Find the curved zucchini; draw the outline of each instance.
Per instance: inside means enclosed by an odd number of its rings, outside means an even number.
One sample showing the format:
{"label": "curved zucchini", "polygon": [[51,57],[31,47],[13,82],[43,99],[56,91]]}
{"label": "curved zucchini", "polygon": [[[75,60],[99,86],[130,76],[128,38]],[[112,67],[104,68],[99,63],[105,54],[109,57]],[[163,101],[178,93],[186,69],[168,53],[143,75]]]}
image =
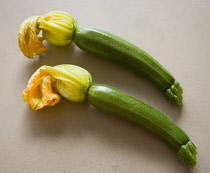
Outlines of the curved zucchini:
{"label": "curved zucchini", "polygon": [[188,166],[192,169],[196,164],[196,148],[194,144],[190,140],[186,133],[163,114],[155,109],[132,97],[127,95],[124,93],[116,89],[109,86],[103,85],[92,85],[88,91],[87,98],[90,103],[95,107],[105,112],[113,114],[130,121],[136,124],[155,135],[159,137],[173,149],[177,154],[180,159]]}
{"label": "curved zucchini", "polygon": [[91,28],[77,28],[73,39],[76,45],[83,50],[91,54],[106,58],[112,60],[128,67],[139,74],[148,79],[158,87],[164,93],[166,98],[171,102],[176,105],[181,105],[182,99],[182,95],[183,91],[181,86],[169,72],[153,58],[147,53],[136,46],[123,39],[103,30]]}

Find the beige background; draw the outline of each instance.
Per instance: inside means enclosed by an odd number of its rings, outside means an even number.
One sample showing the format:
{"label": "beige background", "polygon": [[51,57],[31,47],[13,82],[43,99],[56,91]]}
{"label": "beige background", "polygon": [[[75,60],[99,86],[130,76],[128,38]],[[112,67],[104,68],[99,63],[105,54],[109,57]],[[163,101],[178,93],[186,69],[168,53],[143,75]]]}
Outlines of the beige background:
{"label": "beige background", "polygon": [[[1,95],[0,104],[0,172],[5,173],[88,173],[124,173],[133,172],[188,173],[207,173],[210,169],[210,127],[210,76],[210,57],[210,1],[206,0],[135,0],[92,0],[88,1],[54,0],[27,0],[0,0],[0,39],[0,55],[1,59],[0,78]],[[149,104],[167,115],[185,131],[196,145],[198,150],[197,161],[197,166],[192,170],[183,165],[172,150],[164,143],[157,138],[138,127],[117,117],[96,110],[86,102],[78,104],[70,102],[64,99],[55,107],[48,107],[36,112],[32,111],[21,99],[21,93],[25,89],[28,80],[35,70],[42,65],[56,65],[65,63],[75,64],[85,68],[92,74],[94,84],[101,83],[111,85]],[[124,38],[145,50],[154,57],[172,73],[184,88],[184,98],[182,107],[175,107],[166,101],[161,92],[148,82],[122,66],[94,56],[89,55],[80,50],[74,45],[70,47],[58,47],[45,43],[50,48],[42,57],[38,57],[34,60],[27,59],[20,52],[17,45],[17,30],[22,21],[32,15],[41,15],[54,10],[64,11],[75,17],[81,27],[88,26],[104,29]]]}

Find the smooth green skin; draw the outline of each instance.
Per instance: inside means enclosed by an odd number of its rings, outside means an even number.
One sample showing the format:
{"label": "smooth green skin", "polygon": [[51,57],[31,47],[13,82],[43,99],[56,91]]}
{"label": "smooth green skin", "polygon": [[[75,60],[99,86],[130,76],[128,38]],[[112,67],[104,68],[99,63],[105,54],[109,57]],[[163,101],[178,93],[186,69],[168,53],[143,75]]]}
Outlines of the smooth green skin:
{"label": "smooth green skin", "polygon": [[92,85],[88,91],[87,98],[90,103],[95,107],[103,111],[111,114],[116,115],[131,122],[136,124],[146,130],[159,137],[173,149],[177,154],[180,159],[188,166],[192,169],[196,164],[196,148],[194,144],[190,140],[186,133],[163,114],[150,106],[112,87],[105,85]]}
{"label": "smooth green skin", "polygon": [[153,58],[147,53],[136,46],[123,39],[103,30],[91,28],[77,28],[73,39],[76,45],[83,50],[91,54],[106,58],[114,61],[126,66],[139,74],[144,77],[148,79],[158,87],[164,93],[166,98],[171,102],[176,105],[181,105],[182,99],[182,95],[183,91],[180,85],[170,73],[161,65]]}

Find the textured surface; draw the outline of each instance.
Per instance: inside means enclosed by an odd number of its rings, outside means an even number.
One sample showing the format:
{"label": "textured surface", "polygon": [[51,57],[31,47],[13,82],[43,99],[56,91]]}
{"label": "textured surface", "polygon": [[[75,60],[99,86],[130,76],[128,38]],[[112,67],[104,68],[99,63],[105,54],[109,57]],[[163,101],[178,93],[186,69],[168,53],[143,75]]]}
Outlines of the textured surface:
{"label": "textured surface", "polygon": [[100,29],[88,28],[79,28],[75,33],[74,39],[74,43],[80,48],[86,52],[92,55],[111,60],[120,64],[121,64],[135,72],[146,79],[150,80],[150,82],[157,86],[165,95],[167,99],[171,102],[176,105],[181,105],[182,97],[182,92],[183,94],[182,88],[179,83],[175,81],[174,77],[159,63],[150,55],[138,47],[131,43],[106,31]]}
{"label": "textured surface", "polygon": [[[210,2],[206,0],[197,1],[193,0],[157,0],[139,1],[109,0],[72,1],[66,0],[58,1],[54,0],[46,1],[1,0],[0,7],[1,21],[0,34],[1,38],[0,45],[1,66],[0,81],[1,90],[0,111],[0,172],[9,173],[63,173],[67,172],[80,173],[86,172],[99,173],[153,172],[170,173],[201,173],[209,171],[210,131],[209,127],[210,121],[210,86],[210,67],[209,49],[210,41]],[[28,80],[34,71],[42,65],[56,65],[66,63],[75,64],[87,69],[92,75],[94,84],[101,83],[111,85],[147,103],[167,115],[187,133],[197,147],[197,166],[192,170],[183,165],[171,149],[157,138],[134,125],[117,117],[98,111],[87,103],[72,103],[64,99],[56,107],[48,107],[36,112],[30,110],[21,98],[21,93],[25,89]],[[81,27],[88,26],[104,29],[120,36],[137,45],[150,54],[172,73],[182,86],[184,90],[182,107],[174,107],[163,97],[162,93],[148,82],[121,66],[85,53],[73,45],[69,47],[59,47],[48,44],[49,50],[41,57],[31,60],[24,57],[19,50],[17,44],[17,30],[22,21],[32,15],[41,15],[54,10],[64,11],[75,17]]]}

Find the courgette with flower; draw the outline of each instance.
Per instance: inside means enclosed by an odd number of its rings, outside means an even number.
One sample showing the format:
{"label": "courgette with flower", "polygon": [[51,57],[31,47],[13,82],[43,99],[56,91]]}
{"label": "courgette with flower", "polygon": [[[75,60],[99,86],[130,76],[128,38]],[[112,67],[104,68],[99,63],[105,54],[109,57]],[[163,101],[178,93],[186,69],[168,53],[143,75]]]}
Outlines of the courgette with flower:
{"label": "courgette with flower", "polygon": [[36,110],[43,108],[45,106],[52,106],[56,104],[61,100],[61,96],[71,101],[77,102],[81,102],[86,99],[95,107],[103,111],[117,116],[127,120],[139,126],[155,135],[161,139],[173,149],[177,154],[181,161],[191,168],[193,168],[196,164],[196,148],[186,133],[166,116],[157,110],[146,104],[124,93],[117,89],[110,86],[99,84],[101,85],[92,85],[92,79],[90,73],[83,68],[73,65],[58,65],[54,67],[48,66],[42,66],[33,74],[28,83],[27,87],[22,93],[23,100],[29,104],[31,109]]}
{"label": "courgette with flower", "polygon": [[[32,59],[34,55],[39,55],[45,52],[48,49],[43,45],[42,41],[45,40],[55,45],[64,46],[70,45],[73,41],[79,48],[91,54],[111,60],[121,64],[129,68],[144,77],[150,81],[158,88],[162,91],[167,99],[171,102],[176,105],[181,105],[183,92],[182,88],[175,78],[157,61],[150,55],[138,47],[127,41],[106,31],[100,29],[92,28],[82,28],[78,27],[75,19],[67,13],[55,11],[46,14],[42,16],[34,16],[29,18],[23,22],[19,29],[18,40],[20,49],[24,55]],[[41,30],[42,32],[42,37],[37,36]]]}

